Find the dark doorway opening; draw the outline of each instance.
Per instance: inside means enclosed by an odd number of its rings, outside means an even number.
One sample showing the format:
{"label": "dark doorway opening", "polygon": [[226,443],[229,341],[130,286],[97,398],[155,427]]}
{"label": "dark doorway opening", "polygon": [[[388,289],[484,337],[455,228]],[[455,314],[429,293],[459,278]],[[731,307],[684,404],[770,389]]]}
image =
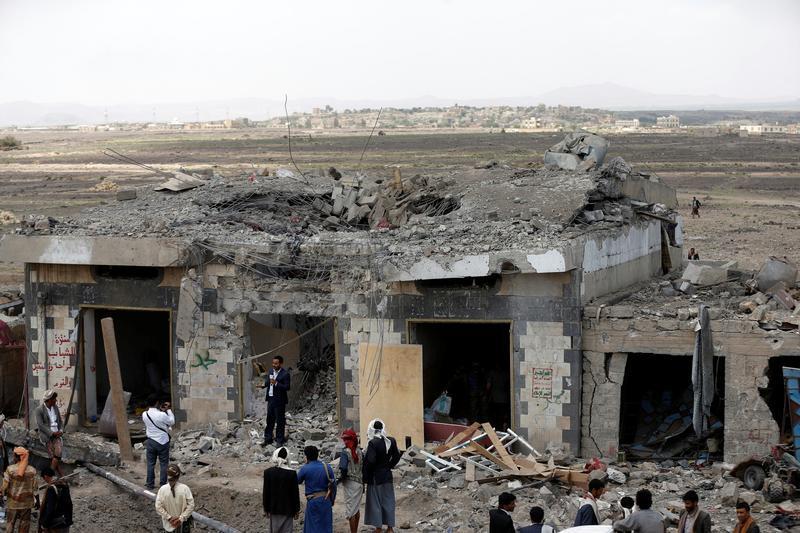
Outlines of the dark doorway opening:
{"label": "dark doorway opening", "polygon": [[[692,357],[635,353],[628,355],[626,369],[621,391],[620,428],[620,447],[628,449],[632,457],[670,458],[696,455],[696,451],[708,449],[713,453],[720,453],[722,449],[722,430],[724,422],[724,358],[714,357],[714,377],[715,389],[708,432],[698,440],[692,428],[693,392],[691,381]],[[716,445],[708,445],[708,438],[716,439]]]}
{"label": "dark doorway opening", "polygon": [[786,401],[785,384],[783,374],[783,367],[796,368],[800,368],[800,357],[796,356],[778,356],[769,358],[766,373],[768,380],[767,386],[758,390],[760,394],[767,404],[774,419],[776,421],[781,432],[782,441],[786,442],[791,439],[791,427],[789,411],[786,406]]}
{"label": "dark doorway opening", "polygon": [[[270,370],[273,356],[279,355],[284,359],[283,365],[290,372],[292,381],[289,397],[290,408],[307,399],[308,393],[312,386],[329,382],[327,374],[334,371],[335,363],[335,322],[333,318],[304,315],[284,314],[263,314],[251,313],[248,322],[248,330],[251,358],[248,367],[250,384],[251,404],[246,412],[258,415],[265,411],[265,380],[259,375]],[[259,357],[253,357],[260,354],[267,354]]]}
{"label": "dark doorway opening", "polygon": [[[510,342],[510,323],[458,322],[411,322],[410,327],[410,343],[423,345],[423,402],[426,407],[433,405],[439,396],[446,390],[451,399],[449,416],[435,415],[434,421],[460,423],[489,422],[499,430],[508,429],[511,418]],[[428,410],[426,418],[433,414]]]}
{"label": "dark doorway opening", "polygon": [[119,362],[122,378],[123,389],[132,394],[128,405],[129,411],[148,407],[148,401],[155,396],[162,400],[171,400],[171,334],[170,313],[166,311],[154,311],[94,309],[94,333],[96,394],[99,411],[102,411],[110,391],[107,363],[101,325],[101,320],[108,317],[113,318]]}

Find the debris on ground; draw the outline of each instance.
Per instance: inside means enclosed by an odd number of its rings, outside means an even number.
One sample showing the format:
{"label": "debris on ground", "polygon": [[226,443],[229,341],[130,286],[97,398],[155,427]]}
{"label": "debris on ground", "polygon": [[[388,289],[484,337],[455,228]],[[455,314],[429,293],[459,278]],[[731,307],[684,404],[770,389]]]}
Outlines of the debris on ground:
{"label": "debris on ground", "polygon": [[105,177],[103,180],[89,189],[89,191],[96,192],[113,192],[118,190],[118,184],[112,180]]}
{"label": "debris on ground", "polygon": [[15,224],[19,222],[19,220],[14,213],[10,211],[0,210],[0,225],[9,224]]}

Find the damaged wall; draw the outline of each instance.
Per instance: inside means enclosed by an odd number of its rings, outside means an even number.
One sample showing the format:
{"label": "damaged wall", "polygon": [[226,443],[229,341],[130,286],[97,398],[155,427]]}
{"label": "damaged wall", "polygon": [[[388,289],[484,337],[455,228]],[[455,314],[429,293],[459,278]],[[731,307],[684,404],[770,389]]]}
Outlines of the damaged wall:
{"label": "damaged wall", "polygon": [[[800,338],[795,334],[776,331],[766,332],[749,320],[711,320],[711,326],[715,355],[725,357],[725,396],[724,457],[727,462],[738,462],[752,455],[762,455],[769,452],[769,446],[779,442],[779,427],[757,388],[764,386],[770,357],[800,355]],[[627,305],[604,307],[600,312],[600,319],[596,320],[597,307],[586,307],[583,323],[582,338],[584,353],[590,353],[589,359],[595,361],[594,353],[658,354],[692,356],[695,341],[694,322],[686,313],[679,318],[633,318],[633,309]],[[584,444],[592,434],[601,443],[600,452],[606,454],[609,444],[609,434],[603,432],[604,427],[588,426],[588,414],[595,412],[591,402],[587,402],[584,393],[584,416],[583,420]],[[614,401],[619,393],[611,388],[600,387],[602,398],[594,397],[594,404]]]}
{"label": "damaged wall", "polygon": [[583,388],[581,426],[581,451],[584,456],[598,455],[605,457],[616,457],[619,442],[622,387],[628,355],[624,353],[607,353],[583,351]]}
{"label": "damaged wall", "polygon": [[660,274],[662,265],[661,254],[661,221],[653,220],[646,224],[627,226],[621,233],[608,236],[587,236],[583,256],[583,277],[581,285],[581,300],[587,302],[598,297],[621,289]]}

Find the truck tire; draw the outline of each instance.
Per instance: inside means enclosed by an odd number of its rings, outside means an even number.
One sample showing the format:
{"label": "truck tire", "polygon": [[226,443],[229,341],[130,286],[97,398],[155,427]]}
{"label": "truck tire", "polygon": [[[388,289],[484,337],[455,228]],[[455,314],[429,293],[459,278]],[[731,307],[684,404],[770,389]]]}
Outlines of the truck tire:
{"label": "truck tire", "polygon": [[754,464],[747,467],[744,471],[742,477],[743,482],[746,487],[752,490],[761,490],[764,484],[766,474],[762,466]]}
{"label": "truck tire", "polygon": [[765,496],[768,502],[773,503],[777,503],[781,502],[785,500],[787,495],[783,482],[777,479],[767,482],[765,487],[766,491]]}

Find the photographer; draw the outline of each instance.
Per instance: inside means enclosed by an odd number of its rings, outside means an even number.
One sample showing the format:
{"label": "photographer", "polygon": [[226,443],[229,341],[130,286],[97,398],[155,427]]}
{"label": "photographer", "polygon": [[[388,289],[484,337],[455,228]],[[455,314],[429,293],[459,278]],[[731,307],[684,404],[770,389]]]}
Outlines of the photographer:
{"label": "photographer", "polygon": [[155,464],[158,458],[160,470],[160,486],[167,484],[167,470],[169,463],[170,427],[175,424],[175,419],[172,411],[170,402],[162,402],[156,397],[152,397],[150,403],[151,407],[143,413],[142,417],[146,430],[147,439],[145,443],[147,464],[146,487],[151,490],[155,488],[154,484]]}

